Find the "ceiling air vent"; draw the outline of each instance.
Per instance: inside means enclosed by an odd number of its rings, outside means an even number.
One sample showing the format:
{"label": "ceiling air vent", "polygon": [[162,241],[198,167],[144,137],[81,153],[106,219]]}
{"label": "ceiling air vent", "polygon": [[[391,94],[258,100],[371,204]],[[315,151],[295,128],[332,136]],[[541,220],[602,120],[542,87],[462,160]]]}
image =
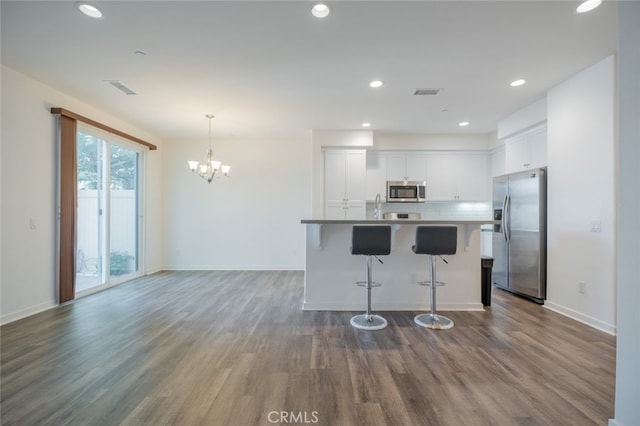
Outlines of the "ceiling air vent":
{"label": "ceiling air vent", "polygon": [[128,95],[136,95],[136,92],[135,92],[122,83],[121,81],[117,80],[103,80],[104,82],[109,84],[116,88],[117,89]]}
{"label": "ceiling air vent", "polygon": [[426,89],[416,89],[414,93],[414,95],[421,96],[434,96],[439,94],[442,89],[434,88],[428,88]]}

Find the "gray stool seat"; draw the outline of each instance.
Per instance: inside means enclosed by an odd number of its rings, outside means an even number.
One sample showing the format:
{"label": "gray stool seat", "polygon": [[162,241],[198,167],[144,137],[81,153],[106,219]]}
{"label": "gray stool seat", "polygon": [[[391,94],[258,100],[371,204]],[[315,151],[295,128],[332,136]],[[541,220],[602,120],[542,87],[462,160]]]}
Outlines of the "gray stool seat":
{"label": "gray stool seat", "polygon": [[355,225],[352,229],[352,238],[351,255],[362,255],[366,256],[366,281],[357,284],[364,284],[367,290],[367,305],[365,313],[352,317],[350,322],[353,327],[366,330],[379,330],[385,328],[388,324],[385,318],[371,313],[371,289],[379,284],[373,282],[372,277],[372,258],[377,256],[390,254],[391,250],[391,227],[386,225],[362,226]]}
{"label": "gray stool seat", "polygon": [[430,274],[430,280],[419,284],[428,285],[431,289],[430,313],[417,315],[413,320],[417,325],[431,329],[448,329],[454,326],[453,321],[445,316],[437,315],[436,310],[436,287],[445,284],[437,281],[436,274],[436,257],[444,255],[452,255],[456,253],[457,247],[457,226],[418,226],[416,229],[415,244],[411,249],[417,254],[423,254],[428,255]]}

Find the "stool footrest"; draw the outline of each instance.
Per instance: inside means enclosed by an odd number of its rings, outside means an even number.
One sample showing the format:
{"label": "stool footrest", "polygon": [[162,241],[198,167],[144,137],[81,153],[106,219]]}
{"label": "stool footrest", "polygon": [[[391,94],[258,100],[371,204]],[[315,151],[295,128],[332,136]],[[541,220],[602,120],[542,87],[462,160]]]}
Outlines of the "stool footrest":
{"label": "stool footrest", "polygon": [[[419,285],[430,287],[432,286],[431,284],[431,280],[427,280],[427,281],[418,282]],[[436,287],[446,286],[446,282],[438,281],[436,281]]]}
{"label": "stool footrest", "polygon": [[[366,287],[366,281],[359,281],[354,284],[361,287]],[[372,282],[371,284],[371,288],[380,287],[382,286],[382,284],[378,282]]]}

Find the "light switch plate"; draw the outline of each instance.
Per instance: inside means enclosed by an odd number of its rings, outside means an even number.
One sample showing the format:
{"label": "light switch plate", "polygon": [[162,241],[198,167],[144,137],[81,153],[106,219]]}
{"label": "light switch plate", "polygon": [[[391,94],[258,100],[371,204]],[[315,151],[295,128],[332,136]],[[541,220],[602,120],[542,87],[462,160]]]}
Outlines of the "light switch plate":
{"label": "light switch plate", "polygon": [[591,232],[601,232],[601,221],[599,220],[592,220],[591,223],[591,229],[590,227]]}

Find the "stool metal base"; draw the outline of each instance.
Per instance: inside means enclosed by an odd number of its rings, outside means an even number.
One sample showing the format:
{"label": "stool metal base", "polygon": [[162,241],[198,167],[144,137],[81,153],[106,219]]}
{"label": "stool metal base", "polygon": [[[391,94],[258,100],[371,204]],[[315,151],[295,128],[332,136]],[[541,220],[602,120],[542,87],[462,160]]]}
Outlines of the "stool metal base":
{"label": "stool metal base", "polygon": [[364,313],[364,314],[357,315],[351,318],[350,322],[352,326],[359,329],[368,330],[380,330],[385,328],[388,324],[387,320],[379,315],[369,314]]}
{"label": "stool metal base", "polygon": [[444,316],[435,314],[422,314],[415,316],[414,321],[417,325],[431,329],[440,330],[448,329],[452,328],[454,324],[452,320]]}

